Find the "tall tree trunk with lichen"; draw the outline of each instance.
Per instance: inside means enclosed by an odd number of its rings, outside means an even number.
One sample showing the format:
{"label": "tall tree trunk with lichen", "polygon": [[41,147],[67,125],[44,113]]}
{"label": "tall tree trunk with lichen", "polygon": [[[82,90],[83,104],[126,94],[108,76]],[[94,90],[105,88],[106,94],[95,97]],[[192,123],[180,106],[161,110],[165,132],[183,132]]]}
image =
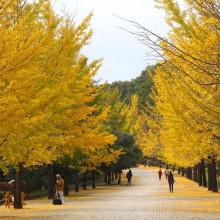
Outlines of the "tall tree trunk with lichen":
{"label": "tall tree trunk with lichen", "polygon": [[14,204],[14,208],[18,209],[22,209],[23,207],[23,205],[21,199],[21,170],[22,166],[19,166],[19,170],[16,170],[15,181],[15,189]]}

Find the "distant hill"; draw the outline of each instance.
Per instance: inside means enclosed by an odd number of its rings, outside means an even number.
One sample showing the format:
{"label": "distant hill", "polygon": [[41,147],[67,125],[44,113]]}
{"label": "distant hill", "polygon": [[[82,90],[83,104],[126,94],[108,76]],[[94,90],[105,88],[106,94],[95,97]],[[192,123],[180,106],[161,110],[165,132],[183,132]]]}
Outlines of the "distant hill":
{"label": "distant hill", "polygon": [[149,66],[144,70],[140,73],[142,74],[136,78],[131,80],[132,81],[117,81],[107,85],[108,86],[113,89],[117,88],[121,94],[121,100],[125,100],[127,104],[129,104],[131,99],[131,96],[135,94],[137,94],[139,97],[139,109],[140,109],[148,103],[151,105],[153,105],[153,101],[150,97],[150,95],[152,91],[153,85],[154,87],[152,80],[150,76],[150,74],[154,74],[154,70],[156,69],[156,65],[152,65],[154,66]]}

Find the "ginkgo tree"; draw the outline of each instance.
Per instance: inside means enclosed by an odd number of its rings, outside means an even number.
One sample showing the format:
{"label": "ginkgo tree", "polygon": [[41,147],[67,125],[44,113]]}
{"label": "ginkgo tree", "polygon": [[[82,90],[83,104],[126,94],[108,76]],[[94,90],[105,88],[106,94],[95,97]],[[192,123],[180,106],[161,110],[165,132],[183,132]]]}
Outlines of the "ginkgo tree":
{"label": "ginkgo tree", "polygon": [[[186,1],[186,6],[188,13],[186,17],[186,11],[181,11],[179,6],[172,1],[169,1],[163,5],[165,10],[170,15],[168,20],[173,28],[169,36],[170,40],[161,42],[162,48],[167,61],[164,67],[166,70],[166,74],[159,74],[167,83],[166,89],[170,87],[170,93],[175,106],[176,111],[181,118],[185,121],[185,126],[180,129],[184,131],[188,126],[188,131],[181,135],[186,139],[188,133],[190,133],[188,141],[189,145],[194,143],[191,153],[197,152],[200,158],[204,158],[209,162],[213,162],[213,176],[216,176],[215,169],[215,161],[219,159],[219,139],[217,134],[219,133],[219,108],[218,101],[219,87],[218,89],[219,81],[218,77],[219,71],[219,40],[218,36],[219,28],[219,19],[217,11],[219,11],[219,3],[215,1]],[[216,178],[214,178],[215,185],[212,190],[217,192],[216,185]],[[170,11],[174,12],[174,15],[171,15]],[[185,143],[186,147],[187,150],[187,143]],[[170,77],[166,76],[170,74]]]}
{"label": "ginkgo tree", "polygon": [[136,145],[134,140],[136,135],[139,128],[139,118],[140,120],[138,109],[138,97],[139,96],[135,95],[128,98],[132,101],[127,105],[125,100],[121,100],[121,95],[118,89],[114,89],[104,86],[98,100],[102,107],[107,108],[108,112],[106,120],[104,120],[104,124],[106,128],[110,133],[114,134],[118,138],[114,145],[110,145],[110,149],[116,150],[116,152],[122,148],[123,150],[116,163],[113,163],[108,166],[101,166],[102,170],[106,172],[106,182],[110,183],[113,172],[119,173],[119,178],[118,182],[120,185],[120,176],[123,169],[128,168],[138,162],[141,156],[140,149]]}
{"label": "ginkgo tree", "polygon": [[[219,2],[215,0],[206,1],[194,0],[196,1],[186,0],[179,3],[173,0],[157,0],[159,7],[166,11],[167,17],[167,22],[171,27],[167,38],[161,37],[144,27],[134,22],[129,21],[136,27],[139,28],[139,32],[135,33],[139,40],[156,52],[163,60],[158,67],[155,75],[153,79],[157,92],[154,98],[156,111],[161,116],[158,132],[154,135],[159,136],[159,143],[162,149],[164,160],[168,162],[184,166],[184,167],[196,165],[202,158],[213,165],[213,171],[214,181],[213,191],[217,191],[216,184],[216,179],[215,162],[219,160],[219,114],[220,110],[219,101],[219,50],[220,46],[219,35],[220,26],[219,19]],[[181,8],[180,4],[185,6]],[[150,132],[154,129],[149,129]]]}
{"label": "ginkgo tree", "polygon": [[19,175],[20,170],[24,167],[31,168],[37,165],[48,164],[65,154],[73,156],[74,148],[82,150],[83,152],[94,151],[114,142],[115,137],[102,129],[101,121],[105,118],[105,113],[95,114],[96,106],[90,104],[96,95],[96,88],[93,84],[93,78],[100,66],[100,61],[95,61],[87,65],[87,58],[80,54],[81,48],[87,44],[92,32],[88,27],[92,14],[88,15],[80,25],[76,26],[68,15],[62,17],[54,14],[51,4],[49,0],[41,0],[33,2],[19,1],[13,0],[2,3],[2,15],[1,24],[2,28],[1,35],[1,59],[0,63],[1,75],[1,89],[0,93],[1,105],[1,132],[0,130],[1,144],[0,152],[1,158],[1,168],[6,171],[9,165],[17,169],[16,183],[15,208],[22,208],[19,190],[20,186]]}
{"label": "ginkgo tree", "polygon": [[1,6],[1,60],[0,64],[1,74],[1,89],[0,93],[1,105],[1,131],[0,135],[1,139],[1,168],[6,172],[9,165],[14,167],[18,171],[16,176],[17,180],[16,183],[15,206],[18,209],[22,204],[18,204],[20,200],[19,185],[19,172],[22,166],[29,167],[44,162],[50,162],[55,155],[54,147],[61,145],[56,137],[49,137],[45,131],[45,127],[50,133],[57,132],[56,127],[48,124],[50,116],[49,114],[45,114],[41,111],[40,100],[38,94],[41,93],[48,76],[40,69],[41,57],[50,50],[55,22],[48,25],[47,31],[42,23],[48,21],[49,10],[49,5],[40,1],[32,5],[22,1],[4,1]]}

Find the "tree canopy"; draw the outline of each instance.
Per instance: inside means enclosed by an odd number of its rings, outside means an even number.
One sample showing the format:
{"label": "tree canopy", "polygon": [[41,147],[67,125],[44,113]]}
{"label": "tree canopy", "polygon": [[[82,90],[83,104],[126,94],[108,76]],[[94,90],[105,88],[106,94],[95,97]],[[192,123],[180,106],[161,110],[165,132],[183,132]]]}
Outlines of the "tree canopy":
{"label": "tree canopy", "polygon": [[92,104],[98,92],[97,88],[93,79],[101,64],[99,59],[89,63],[87,58],[80,53],[83,46],[87,44],[92,34],[89,25],[92,14],[89,14],[77,27],[69,15],[56,15],[53,10],[49,0],[40,0],[33,2],[21,1],[14,0],[12,1],[4,1],[1,6],[1,47],[0,45],[1,55],[0,67],[1,75],[1,87],[0,91],[1,113],[0,119],[1,123],[0,137],[1,149],[0,147],[1,162],[0,167],[6,171],[9,164],[17,169],[21,166],[28,167],[32,167],[37,165],[50,163],[63,155],[73,156],[75,149],[80,149],[83,153],[94,152],[114,143],[115,137],[104,129],[102,122],[106,116],[105,111],[99,113],[96,105]]}
{"label": "tree canopy", "polygon": [[[158,7],[162,8],[167,14],[167,22],[171,27],[167,38],[161,37],[142,26],[134,22],[131,23],[140,29],[139,33],[134,33],[144,44],[154,50],[163,60],[159,62],[155,73],[152,78],[157,92],[153,93],[155,105],[150,114],[142,115],[146,118],[144,128],[148,131],[145,137],[147,144],[143,145],[145,149],[152,145],[151,153],[159,147],[160,156],[168,163],[184,166],[192,166],[196,164],[203,158],[210,162],[210,158],[217,160],[219,159],[219,115],[220,110],[219,101],[219,48],[220,43],[219,36],[219,2],[214,0],[206,1],[195,0],[197,1],[185,0],[181,5],[173,0],[158,0]],[[144,136],[140,141],[143,143]]]}

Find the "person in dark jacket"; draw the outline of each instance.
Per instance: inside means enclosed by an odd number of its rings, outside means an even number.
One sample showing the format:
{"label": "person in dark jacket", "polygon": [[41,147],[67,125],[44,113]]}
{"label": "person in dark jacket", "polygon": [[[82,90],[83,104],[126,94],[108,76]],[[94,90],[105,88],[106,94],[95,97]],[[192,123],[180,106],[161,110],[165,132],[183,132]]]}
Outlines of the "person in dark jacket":
{"label": "person in dark jacket", "polygon": [[169,188],[170,192],[173,192],[173,190],[174,178],[172,172],[171,170],[168,176],[168,180]]}
{"label": "person in dark jacket", "polygon": [[126,175],[127,181],[127,186],[131,185],[131,181],[132,173],[130,169],[129,170]]}

